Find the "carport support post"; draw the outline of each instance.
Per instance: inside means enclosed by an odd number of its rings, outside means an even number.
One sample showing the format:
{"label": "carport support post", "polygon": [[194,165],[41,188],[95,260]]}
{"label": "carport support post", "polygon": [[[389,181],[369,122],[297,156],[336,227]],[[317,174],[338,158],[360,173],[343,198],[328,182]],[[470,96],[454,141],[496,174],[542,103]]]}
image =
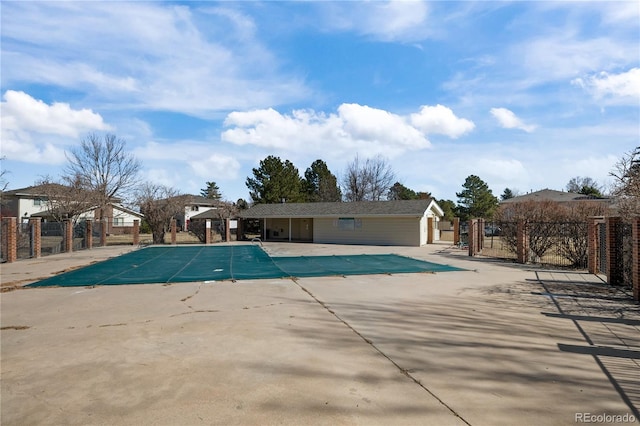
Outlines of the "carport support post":
{"label": "carport support post", "polygon": [[636,302],[640,302],[640,217],[633,218],[632,227],[632,239],[633,243],[632,254],[632,275],[633,293],[633,297]]}
{"label": "carport support post", "polygon": [[6,217],[2,219],[2,251],[5,262],[13,262],[17,260],[17,217]]}
{"label": "carport support post", "polygon": [[73,225],[71,219],[63,219],[64,227],[64,242],[65,252],[69,253],[73,251]]}
{"label": "carport support post", "polygon": [[36,218],[31,217],[29,220],[31,226],[32,240],[32,252],[31,254],[33,258],[37,258],[41,257],[41,218],[38,217]]}
{"label": "carport support post", "polygon": [[172,245],[176,245],[177,243],[177,233],[176,235],[177,229],[177,222],[175,218],[172,218],[170,223],[171,237],[171,243]]}

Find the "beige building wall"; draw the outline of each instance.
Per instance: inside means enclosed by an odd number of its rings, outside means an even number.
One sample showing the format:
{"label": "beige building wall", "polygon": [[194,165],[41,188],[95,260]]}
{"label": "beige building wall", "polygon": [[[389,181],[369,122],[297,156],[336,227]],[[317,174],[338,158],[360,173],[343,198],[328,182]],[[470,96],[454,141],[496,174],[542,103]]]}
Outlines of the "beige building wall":
{"label": "beige building wall", "polygon": [[426,243],[426,219],[417,217],[407,218],[364,218],[314,218],[313,225],[313,242],[320,243],[356,244],[371,245],[385,245],[418,246]]}

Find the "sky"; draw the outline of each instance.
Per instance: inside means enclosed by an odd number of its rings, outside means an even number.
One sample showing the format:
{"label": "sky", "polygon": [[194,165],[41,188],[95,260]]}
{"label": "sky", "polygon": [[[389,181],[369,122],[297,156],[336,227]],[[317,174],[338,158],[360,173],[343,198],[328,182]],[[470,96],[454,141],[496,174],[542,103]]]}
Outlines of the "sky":
{"label": "sky", "polygon": [[1,1],[1,165],[9,190],[29,186],[46,177],[58,179],[67,161],[65,155],[90,134],[114,133],[143,164],[139,179],[165,185],[184,193],[199,194],[209,180],[217,183],[225,200],[250,199],[245,181],[269,154],[291,161],[301,174],[317,159],[324,160],[340,181],[351,161],[381,155],[395,171],[398,181],[414,191],[430,192],[436,198],[456,201],[467,176],[478,175],[498,197],[507,188],[521,194],[546,188],[563,190],[574,176],[590,177],[605,187],[612,183],[609,173],[623,156],[640,144],[640,2],[471,1],[281,1],[195,2]]}

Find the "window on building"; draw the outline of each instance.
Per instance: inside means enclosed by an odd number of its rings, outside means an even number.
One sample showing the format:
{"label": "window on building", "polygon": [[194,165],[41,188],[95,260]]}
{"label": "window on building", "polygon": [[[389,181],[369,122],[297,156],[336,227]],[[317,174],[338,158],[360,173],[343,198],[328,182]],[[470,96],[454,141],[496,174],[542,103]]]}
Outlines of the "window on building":
{"label": "window on building", "polygon": [[116,226],[124,226],[124,218],[114,217],[113,220],[113,225]]}
{"label": "window on building", "polygon": [[33,205],[36,206],[41,206],[43,203],[42,199],[34,199],[33,201]]}
{"label": "window on building", "polygon": [[191,211],[199,211],[199,207],[200,206],[195,205],[191,206]]}

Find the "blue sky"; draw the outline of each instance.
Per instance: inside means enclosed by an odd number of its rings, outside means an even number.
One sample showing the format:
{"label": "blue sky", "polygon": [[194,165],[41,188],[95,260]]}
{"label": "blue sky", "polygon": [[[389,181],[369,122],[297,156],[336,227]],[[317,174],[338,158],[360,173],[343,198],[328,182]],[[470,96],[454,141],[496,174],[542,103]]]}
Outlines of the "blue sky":
{"label": "blue sky", "polygon": [[480,175],[498,197],[507,187],[522,193],[545,188],[562,190],[573,176],[589,176],[604,185],[611,184],[608,174],[620,158],[640,143],[640,2],[525,2],[408,1],[268,2],[35,2],[1,1],[2,165],[10,190],[31,185],[44,176],[58,177],[65,163],[65,152],[77,145],[89,132],[113,132],[144,164],[140,179],[168,185],[186,193],[198,194],[207,181],[216,181],[225,199],[250,198],[244,181],[268,154],[294,163],[302,175],[315,159],[322,159],[339,178],[356,155],[365,159],[379,154],[387,158],[402,183],[415,191],[430,191],[435,197],[456,200],[467,175]]}

